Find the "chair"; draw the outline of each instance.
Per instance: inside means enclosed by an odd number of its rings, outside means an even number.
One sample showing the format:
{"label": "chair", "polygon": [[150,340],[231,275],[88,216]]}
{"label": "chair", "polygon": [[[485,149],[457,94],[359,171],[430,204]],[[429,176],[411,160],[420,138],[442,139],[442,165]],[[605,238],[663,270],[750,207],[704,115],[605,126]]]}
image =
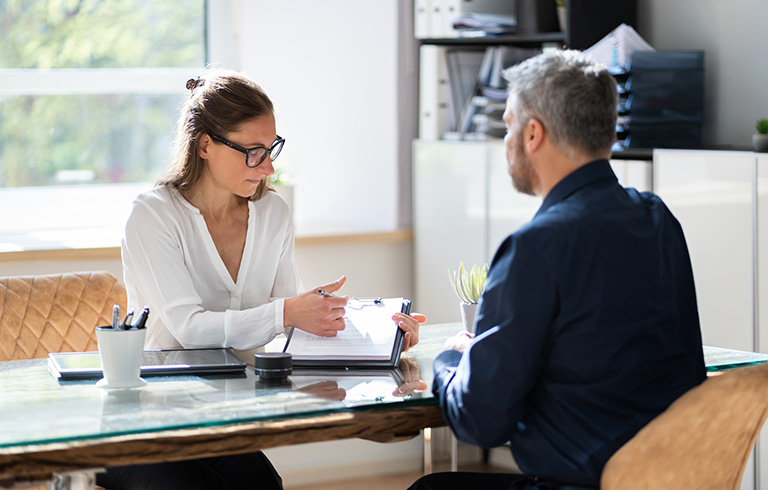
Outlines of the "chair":
{"label": "chair", "polygon": [[97,271],[54,275],[0,277],[0,361],[45,358],[51,352],[98,350],[95,332],[95,326],[111,324],[113,305],[118,304],[124,311],[127,303],[125,287],[110,272]]}
{"label": "chair", "polygon": [[606,464],[601,479],[601,490],[638,490],[668,488],[735,490],[739,489],[747,461],[768,413],[768,364],[735,370],[709,378],[683,395],[642,429],[610,458]]}
{"label": "chair", "polygon": [[[111,324],[113,307],[116,303],[124,311],[127,303],[126,289],[113,274],[103,271],[31,276],[0,277],[0,361],[45,358],[49,352],[84,351],[98,349],[95,331],[96,326]],[[36,486],[35,490],[46,490],[46,486],[30,481],[25,488]],[[16,488],[22,488],[23,482],[16,482]]]}

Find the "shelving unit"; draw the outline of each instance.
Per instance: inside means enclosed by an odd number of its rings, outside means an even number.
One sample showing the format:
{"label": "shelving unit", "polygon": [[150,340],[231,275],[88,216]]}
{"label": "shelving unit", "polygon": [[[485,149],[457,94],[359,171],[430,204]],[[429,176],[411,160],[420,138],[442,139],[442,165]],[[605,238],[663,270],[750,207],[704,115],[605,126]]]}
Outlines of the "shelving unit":
{"label": "shelving unit", "polygon": [[532,46],[547,43],[561,43],[565,46],[574,49],[584,49],[592,45],[622,23],[635,25],[637,18],[637,0],[567,0],[566,5],[566,24],[563,29],[558,29],[557,13],[554,0],[517,0],[517,15],[518,23],[516,33],[478,37],[432,38],[418,39],[423,44],[450,45],[454,46],[465,45],[503,45]]}
{"label": "shelving unit", "polygon": [[[462,50],[480,58],[487,48],[507,47],[540,49],[549,46],[583,49],[592,45],[622,23],[636,25],[636,0],[617,2],[613,0],[568,0],[565,29],[556,32],[557,20],[554,0],[519,1],[518,32],[513,34],[473,37],[420,39],[421,52],[419,136],[413,147],[413,162],[415,269],[415,304],[432,314],[431,321],[457,321],[460,316],[457,302],[447,279],[447,269],[456,269],[462,260],[469,267],[490,261],[497,246],[504,237],[531,219],[541,202],[537,199],[514,192],[509,181],[503,144],[499,141],[444,141],[447,118],[452,107],[448,67],[440,62],[447,50]],[[614,163],[620,178],[628,185],[648,189],[651,181],[650,150],[633,149],[616,157],[643,162]]]}
{"label": "shelving unit", "polygon": [[[499,109],[480,108],[471,102],[478,95],[486,98],[479,103],[503,103],[505,83],[499,76],[500,68],[493,69],[493,63],[506,67],[535,54],[545,47],[564,47],[578,49],[590,47],[622,23],[632,25],[636,23],[636,0],[617,2],[610,0],[568,0],[566,6],[565,25],[560,31],[555,0],[517,0],[517,24],[515,34],[466,35],[448,38],[443,37],[419,39],[421,56],[420,66],[419,123],[419,138],[426,140],[455,139],[488,140],[503,134]],[[457,16],[461,14],[460,9],[473,8],[447,1],[440,22],[446,22],[445,9],[452,8]],[[461,55],[468,71],[475,70],[477,77],[473,79],[455,73],[463,72]],[[482,8],[488,9],[493,2],[482,2]],[[446,29],[444,25],[435,32],[444,33]],[[425,0],[438,5],[441,0]],[[506,3],[504,14],[511,14]],[[464,54],[458,55],[448,56],[456,51]],[[495,98],[487,92],[500,94]],[[495,54],[488,54],[489,50],[496,50]],[[420,7],[417,2],[417,16]],[[451,137],[445,138],[447,132]]]}
{"label": "shelving unit", "polygon": [[433,38],[420,40],[421,44],[427,44],[443,46],[471,46],[478,47],[497,46],[504,45],[509,46],[532,47],[538,47],[544,44],[553,43],[559,43],[566,44],[566,36],[564,32],[547,32],[549,33],[529,34],[510,34],[490,36],[476,37],[446,38]]}

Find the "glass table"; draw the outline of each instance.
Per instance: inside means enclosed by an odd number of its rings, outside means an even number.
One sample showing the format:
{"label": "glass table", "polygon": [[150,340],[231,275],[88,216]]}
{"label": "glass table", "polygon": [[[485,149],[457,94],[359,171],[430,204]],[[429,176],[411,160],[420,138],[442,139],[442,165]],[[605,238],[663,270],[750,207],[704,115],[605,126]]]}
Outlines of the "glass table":
{"label": "glass table", "polygon": [[[73,475],[108,466],[187,459],[251,451],[285,445],[350,438],[360,438],[382,442],[402,440],[417,436],[423,428],[445,426],[437,401],[430,391],[433,358],[441,351],[444,339],[459,330],[460,324],[422,326],[420,344],[402,357],[397,370],[295,370],[284,382],[267,382],[258,377],[250,366],[242,375],[146,377],[147,385],[139,389],[105,390],[96,387],[96,380],[58,381],[49,373],[46,359],[0,362],[0,486],[11,480],[45,480],[54,475]],[[73,483],[77,487],[90,485]]]}
{"label": "glass table", "polygon": [[[250,366],[242,375],[147,377],[148,385],[138,389],[108,391],[96,387],[96,380],[58,381],[49,373],[46,359],[0,363],[0,486],[14,480],[46,480],[55,475],[70,478],[85,476],[85,483],[73,482],[72,487],[89,488],[94,470],[102,467],[187,459],[252,451],[271,447],[348,438],[360,438],[382,442],[402,440],[416,436],[425,428],[425,469],[430,472],[442,457],[455,466],[455,442],[445,424],[436,398],[431,394],[432,362],[442,349],[444,340],[463,328],[460,323],[421,326],[420,344],[403,356],[397,370],[297,370],[283,382],[267,382],[257,377]],[[720,371],[767,361],[768,355],[708,348],[704,349],[710,371]]]}

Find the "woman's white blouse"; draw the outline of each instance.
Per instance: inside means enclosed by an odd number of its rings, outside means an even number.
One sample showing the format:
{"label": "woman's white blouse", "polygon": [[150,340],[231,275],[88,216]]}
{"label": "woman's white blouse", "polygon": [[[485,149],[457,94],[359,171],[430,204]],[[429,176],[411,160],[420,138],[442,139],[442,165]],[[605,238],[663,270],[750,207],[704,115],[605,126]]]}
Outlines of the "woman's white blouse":
{"label": "woman's white blouse", "polygon": [[138,196],[126,225],[122,246],[124,278],[128,294],[128,306],[138,315],[145,305],[150,308],[145,348],[194,348],[231,347],[238,350],[249,350],[263,346],[284,330],[283,325],[284,298],[293,297],[303,290],[294,259],[294,235],[291,215],[288,205],[278,193],[269,192],[259,201],[249,201],[248,227],[244,250],[236,284],[232,279],[217,251],[202,214],[172,187],[161,186]]}

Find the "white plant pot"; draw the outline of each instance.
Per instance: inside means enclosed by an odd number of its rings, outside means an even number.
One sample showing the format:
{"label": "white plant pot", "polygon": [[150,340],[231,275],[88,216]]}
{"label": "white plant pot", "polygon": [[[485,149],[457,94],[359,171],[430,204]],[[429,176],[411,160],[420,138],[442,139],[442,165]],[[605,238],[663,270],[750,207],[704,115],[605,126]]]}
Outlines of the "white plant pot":
{"label": "white plant pot", "polygon": [[475,316],[478,304],[474,303],[471,304],[467,303],[461,303],[460,306],[462,319],[464,326],[467,331],[472,332],[473,330]]}
{"label": "white plant pot", "polygon": [[757,152],[768,152],[768,134],[762,134],[756,133],[758,134],[753,134],[752,139],[754,150]]}

